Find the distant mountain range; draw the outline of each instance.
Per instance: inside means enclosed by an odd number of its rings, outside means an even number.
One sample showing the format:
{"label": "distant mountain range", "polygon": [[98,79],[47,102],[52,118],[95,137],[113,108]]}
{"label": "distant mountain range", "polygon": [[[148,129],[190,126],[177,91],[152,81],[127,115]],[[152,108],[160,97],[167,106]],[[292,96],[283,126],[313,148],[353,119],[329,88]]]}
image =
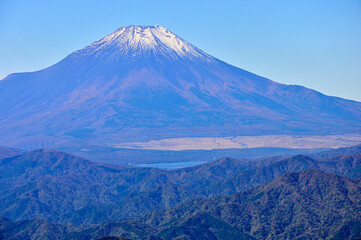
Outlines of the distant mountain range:
{"label": "distant mountain range", "polygon": [[168,171],[152,168],[124,167],[96,163],[63,152],[46,149],[33,151],[17,156],[0,160],[0,217],[0,236],[6,239],[33,239],[37,238],[82,239],[93,239],[111,235],[137,239],[194,239],[194,236],[201,236],[205,239],[294,239],[298,238],[317,239],[353,239],[361,236],[360,226],[361,222],[361,145],[318,154],[317,158],[301,155],[290,157],[275,157],[252,161],[237,160],[226,158],[194,167]]}
{"label": "distant mountain range", "polygon": [[19,149],[11,148],[3,146],[0,146],[0,159],[5,158],[7,158],[20,155],[26,152],[26,151]]}
{"label": "distant mountain range", "polygon": [[333,174],[325,173],[319,170],[303,170],[299,172],[287,173],[253,190],[238,193],[225,197],[220,197],[209,199],[201,199],[188,201],[172,209],[152,212],[131,221],[116,223],[110,223],[82,230],[78,228],[47,222],[43,220],[28,220],[15,223],[6,218],[0,219],[0,233],[3,238],[10,239],[93,239],[108,236],[124,236],[135,239],[258,239],[356,239],[361,237],[361,179],[353,180]]}
{"label": "distant mountain range", "polygon": [[88,146],[106,146],[110,144],[133,141],[144,141],[174,137],[225,136],[283,134],[295,135],[360,133],[361,125],[361,103],[334,97],[326,96],[316,91],[299,86],[280,84],[228,64],[202,51],[161,26],[130,26],[120,28],[102,39],[74,52],[53,66],[36,72],[11,74],[0,82],[0,144],[28,149],[43,147],[59,147],[79,146],[79,150]]}

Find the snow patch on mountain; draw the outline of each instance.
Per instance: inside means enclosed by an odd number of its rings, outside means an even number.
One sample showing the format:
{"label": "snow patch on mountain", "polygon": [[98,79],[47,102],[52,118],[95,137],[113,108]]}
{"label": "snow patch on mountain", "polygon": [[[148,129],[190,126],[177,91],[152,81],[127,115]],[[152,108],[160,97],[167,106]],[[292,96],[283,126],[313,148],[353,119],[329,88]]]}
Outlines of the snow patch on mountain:
{"label": "snow patch on mountain", "polygon": [[208,61],[213,61],[216,59],[176,35],[162,26],[133,26],[122,27],[114,32],[82,49],[73,53],[73,55],[94,55],[99,56],[104,55],[104,52],[108,53],[107,56],[112,55],[113,59],[118,57],[127,56],[132,56],[134,57],[141,56],[152,53],[159,56],[159,55],[171,57],[177,57],[189,59],[200,59]]}

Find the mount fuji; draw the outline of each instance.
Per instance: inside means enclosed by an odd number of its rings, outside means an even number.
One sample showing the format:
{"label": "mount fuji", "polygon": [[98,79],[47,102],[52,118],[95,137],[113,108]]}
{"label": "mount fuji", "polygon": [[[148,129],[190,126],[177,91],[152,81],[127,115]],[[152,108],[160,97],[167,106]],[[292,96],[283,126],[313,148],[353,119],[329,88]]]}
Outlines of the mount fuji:
{"label": "mount fuji", "polygon": [[285,135],[334,134],[359,133],[361,129],[361,103],[354,101],[328,96],[301,86],[280,84],[228,64],[204,52],[161,26],[129,26],[120,28],[106,37],[72,53],[58,63],[45,69],[35,72],[11,74],[0,82],[0,145],[25,148],[66,146],[75,144],[82,145],[104,146],[111,143],[134,141],[146,141],[174,137],[196,137],[281,134]]}

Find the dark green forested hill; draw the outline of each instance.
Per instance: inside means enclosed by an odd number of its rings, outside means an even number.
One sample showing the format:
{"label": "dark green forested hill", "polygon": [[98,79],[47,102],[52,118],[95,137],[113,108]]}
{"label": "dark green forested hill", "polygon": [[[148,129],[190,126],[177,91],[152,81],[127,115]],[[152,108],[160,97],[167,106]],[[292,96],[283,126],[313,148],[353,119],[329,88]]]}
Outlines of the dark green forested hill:
{"label": "dark green forested hill", "polygon": [[[143,216],[141,220],[155,227],[172,228],[188,217],[202,212],[228,223],[237,228],[242,232],[247,233],[259,239],[331,239],[346,224],[351,223],[357,225],[361,220],[361,179],[352,180],[345,177],[329,173],[325,173],[319,170],[302,170],[302,171],[285,174],[255,189],[234,194],[230,196],[188,201],[172,209],[152,212]],[[353,233],[360,236],[361,228]]]}
{"label": "dark green forested hill", "polygon": [[[14,226],[26,221],[30,222],[25,229],[39,229],[39,221],[44,221],[46,226],[56,229],[58,233],[65,231],[68,237],[75,232],[77,237],[92,236],[99,238],[105,236],[121,236],[138,239],[150,236],[167,239],[179,234],[185,239],[201,230],[207,233],[209,238],[218,236],[223,232],[237,232],[246,238],[251,237],[263,238],[267,232],[287,239],[287,233],[277,233],[287,225],[290,229],[289,233],[295,233],[301,224],[315,227],[311,224],[326,226],[326,217],[334,224],[326,230],[319,229],[318,237],[339,231],[337,236],[349,236],[356,232],[360,215],[359,208],[348,209],[346,205],[340,206],[343,211],[355,213],[353,218],[336,211],[333,206],[328,208],[329,213],[317,215],[316,210],[324,210],[325,204],[348,203],[352,206],[357,203],[347,195],[359,187],[357,178],[361,176],[361,154],[356,151],[352,154],[325,156],[316,158],[300,155],[292,157],[277,157],[254,161],[245,161],[226,158],[194,167],[168,171],[152,168],[127,168],[96,163],[63,152],[46,149],[40,149],[16,156],[0,160],[0,215],[8,219]],[[277,218],[272,222],[267,222],[269,218],[275,218],[274,213],[265,211],[281,201],[286,204],[274,210],[284,209],[278,216],[286,219],[286,223]],[[301,171],[302,175],[292,182],[294,172],[306,169],[317,169],[342,175],[350,178],[327,174],[320,171]],[[315,201],[307,202],[312,197],[299,190],[308,188],[319,191]],[[244,220],[225,217],[234,215],[234,209],[244,208],[244,212],[254,210],[240,217]],[[277,185],[282,193],[289,191],[290,195],[274,195],[270,184]],[[316,184],[297,185],[300,179],[306,179],[309,174]],[[66,226],[77,226],[75,230],[62,230]],[[329,188],[335,179],[339,179],[334,189]],[[305,237],[313,236],[317,233],[307,231]],[[198,223],[188,233],[190,223]],[[306,222],[316,216],[318,220],[313,223]],[[299,211],[306,209],[304,213],[293,212],[297,206]],[[317,176],[323,176],[328,181],[320,181]],[[334,190],[334,195],[321,195]],[[224,226],[220,229],[214,228],[218,225]],[[170,224],[170,230],[163,224]],[[174,220],[167,218],[168,213]],[[285,207],[293,207],[286,211]],[[123,224],[113,226],[112,223]]]}
{"label": "dark green forested hill", "polygon": [[170,209],[153,211],[132,220],[118,223],[110,223],[82,230],[78,228],[56,224],[52,224],[41,220],[33,220],[14,223],[7,219],[1,219],[0,224],[0,232],[3,237],[11,236],[18,240],[20,235],[25,239],[48,239],[52,238],[67,239],[93,239],[105,236],[120,236],[135,239],[286,239],[355,239],[361,236],[361,179],[350,179],[346,177],[311,169],[285,174],[254,189],[237,193],[230,196],[190,200]]}
{"label": "dark green forested hill", "polygon": [[285,173],[306,169],[319,169],[355,178],[361,176],[361,154],[335,156],[318,160],[305,156],[300,155],[288,158],[270,158],[258,161],[248,162],[226,158],[194,167],[169,171],[152,168],[126,168],[110,165],[99,164],[62,152],[44,149],[32,151],[19,156],[0,160],[0,215],[16,221],[36,218],[40,218],[53,222],[86,226],[117,221],[136,216],[150,210],[170,208],[186,200],[198,198],[205,198],[231,194],[256,187],[272,179]]}

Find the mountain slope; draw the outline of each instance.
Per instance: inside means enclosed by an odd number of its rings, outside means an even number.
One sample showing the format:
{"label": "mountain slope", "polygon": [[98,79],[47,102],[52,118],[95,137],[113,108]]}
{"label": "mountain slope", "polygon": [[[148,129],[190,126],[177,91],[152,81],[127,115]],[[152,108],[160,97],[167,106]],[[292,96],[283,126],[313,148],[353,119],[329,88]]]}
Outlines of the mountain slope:
{"label": "mountain slope", "polygon": [[276,177],[289,172],[313,168],[345,175],[354,178],[361,177],[361,154],[349,155],[317,160],[304,156],[297,156],[289,158],[273,158],[250,162],[225,158],[210,163],[188,168],[169,171],[151,168],[128,168],[94,163],[79,157],[54,150],[43,149],[29,152],[19,156],[0,160],[0,216],[7,217],[14,221],[18,221],[39,218],[52,222],[86,226],[121,221],[137,216],[151,210],[171,208],[184,201],[197,198],[206,198],[227,195],[257,187]]}
{"label": "mountain slope", "polygon": [[358,145],[349,147],[333,149],[332,150],[324,151],[316,153],[310,154],[311,157],[316,158],[323,158],[332,157],[340,155],[348,155],[361,154],[361,144]]}
{"label": "mountain slope", "polygon": [[[206,200],[191,200],[172,209],[149,213],[142,217],[142,221],[157,227],[162,227],[172,226],[197,213],[203,212],[222,220],[259,239],[329,239],[340,233],[339,226],[346,224],[342,227],[347,230],[348,226],[352,229],[353,224],[359,224],[361,217],[361,180],[352,180],[337,175],[325,173],[318,170],[304,170],[302,171],[285,174],[253,190],[234,194],[228,197],[222,197]],[[360,230],[352,233],[360,235]],[[346,240],[350,236],[345,233]]]}
{"label": "mountain slope", "polygon": [[19,149],[9,148],[4,146],[0,146],[0,159],[7,158],[15,156],[20,155],[23,153],[25,152]]}
{"label": "mountain slope", "polygon": [[190,190],[185,186],[178,185],[171,180],[166,171],[148,168],[123,168],[115,166],[94,163],[78,157],[57,151],[45,149],[32,151],[17,157],[2,159],[0,163],[0,211],[2,216],[8,217],[12,220],[22,220],[36,218],[42,218],[52,222],[63,223],[71,223],[77,225],[90,225],[117,220],[136,215],[154,209],[168,208],[192,196],[198,196],[194,193],[190,194]]}
{"label": "mountain slope", "polygon": [[353,133],[360,130],[361,103],[328,96],[300,86],[290,86],[279,84],[230,65],[209,55],[160,26],[150,27],[130,26],[121,28],[102,39],[80,50],[74,52],[58,63],[48,68],[36,72],[12,74],[0,82],[0,130],[3,136],[0,143],[28,148],[80,145],[103,145],[135,140],[147,140],[170,137],[191,136],[224,136],[266,134],[316,134]]}
{"label": "mountain slope", "polygon": [[95,226],[90,228],[82,229],[56,224],[52,224],[42,220],[33,220],[14,223],[7,219],[0,219],[0,235],[9,239],[15,239],[20,236],[24,239],[33,239],[37,237],[49,237],[59,239],[92,239],[107,236],[119,236],[136,239],[234,239],[356,239],[361,236],[360,226],[361,222],[361,184],[360,179],[351,180],[345,177],[310,169],[284,174],[252,190],[237,193],[229,196],[187,201],[171,209],[150,212],[131,221],[126,221]]}

